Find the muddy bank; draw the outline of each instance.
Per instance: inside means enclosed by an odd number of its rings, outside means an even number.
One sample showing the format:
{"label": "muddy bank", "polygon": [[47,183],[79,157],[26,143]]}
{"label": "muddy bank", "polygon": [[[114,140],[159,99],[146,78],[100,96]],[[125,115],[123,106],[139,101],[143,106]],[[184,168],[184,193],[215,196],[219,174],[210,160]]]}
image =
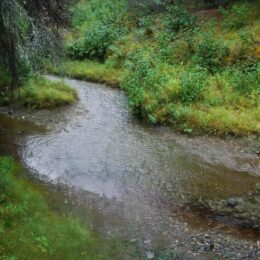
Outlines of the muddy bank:
{"label": "muddy bank", "polygon": [[205,202],[217,205],[221,205],[233,198],[245,198],[257,191],[257,184],[260,180],[254,168],[241,169],[237,154],[249,156],[257,164],[257,157],[252,153],[248,153],[232,146],[232,142],[202,137],[189,138],[175,134],[168,128],[156,128],[140,124],[132,116],[127,107],[126,98],[123,92],[105,87],[101,85],[72,80],[66,82],[78,90],[80,101],[71,107],[61,108],[50,111],[19,111],[12,116],[31,121],[37,125],[44,125],[48,131],[42,134],[20,135],[18,151],[26,166],[32,170],[32,176],[41,179],[57,188],[56,198],[53,203],[62,211],[66,209],[58,201],[68,202],[68,210],[78,215],[83,221],[90,222],[94,230],[105,236],[118,235],[128,241],[135,241],[144,252],[156,252],[157,248],[166,248],[176,250],[198,258],[228,254],[229,259],[238,259],[242,258],[257,259],[257,241],[259,234],[253,223],[249,226],[235,225],[231,221],[220,217],[223,213],[222,209],[209,214],[209,206],[199,212],[196,201],[205,206]]}

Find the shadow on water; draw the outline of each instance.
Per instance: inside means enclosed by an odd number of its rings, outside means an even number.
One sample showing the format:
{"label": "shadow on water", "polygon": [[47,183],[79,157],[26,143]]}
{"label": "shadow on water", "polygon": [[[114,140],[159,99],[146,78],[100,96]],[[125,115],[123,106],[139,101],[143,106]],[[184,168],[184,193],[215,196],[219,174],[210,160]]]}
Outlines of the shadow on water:
{"label": "shadow on water", "polygon": [[75,214],[90,225],[96,231],[107,236],[116,235],[129,239],[151,240],[154,245],[170,246],[173,240],[185,236],[189,236],[193,229],[200,230],[216,229],[243,239],[256,240],[259,235],[256,230],[238,225],[209,211],[193,206],[192,202],[203,199],[217,201],[245,195],[254,191],[259,178],[243,172],[237,172],[222,166],[206,163],[198,156],[190,154],[184,147],[163,137],[151,128],[137,123],[127,109],[126,98],[123,92],[107,88],[101,85],[91,84],[73,80],[66,81],[78,90],[80,101],[59,122],[60,110],[56,115],[55,110],[47,115],[53,123],[51,132],[42,134],[36,131],[34,125],[26,122],[13,120],[0,117],[0,150],[2,154],[18,152],[25,165],[31,170],[31,177],[42,180],[53,192],[50,201],[57,211]]}

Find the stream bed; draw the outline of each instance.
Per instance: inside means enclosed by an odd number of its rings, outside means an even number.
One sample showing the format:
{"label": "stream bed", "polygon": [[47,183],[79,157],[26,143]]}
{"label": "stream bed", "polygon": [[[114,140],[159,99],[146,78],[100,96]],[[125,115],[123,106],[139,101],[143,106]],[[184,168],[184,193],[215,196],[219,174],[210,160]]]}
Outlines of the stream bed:
{"label": "stream bed", "polygon": [[[156,250],[171,249],[176,250],[189,259],[209,259],[217,254],[232,259],[258,259],[257,240],[260,240],[259,227],[260,211],[257,212],[260,202],[256,199],[258,195],[256,187],[260,181],[259,176],[236,170],[205,160],[197,154],[193,154],[184,146],[168,137],[163,129],[144,125],[134,118],[128,108],[124,92],[100,85],[74,80],[65,81],[78,90],[79,101],[74,105],[65,109],[57,109],[50,112],[41,112],[42,119],[48,130],[32,131],[33,125],[22,121],[14,123],[5,118],[0,117],[1,122],[0,137],[1,153],[18,149],[19,156],[34,178],[39,179],[55,188],[55,195],[52,201],[57,210],[71,212],[87,223],[96,232],[105,237],[117,236],[126,241],[131,241],[139,246],[144,255],[151,256]],[[255,201],[253,208],[254,214],[250,221],[241,219],[244,211],[236,205],[250,196],[249,202],[253,193]],[[223,205],[225,209],[218,214],[208,205]],[[237,208],[237,218],[228,212],[232,208]],[[10,123],[15,130],[10,133]],[[57,80],[54,76],[49,78]]]}

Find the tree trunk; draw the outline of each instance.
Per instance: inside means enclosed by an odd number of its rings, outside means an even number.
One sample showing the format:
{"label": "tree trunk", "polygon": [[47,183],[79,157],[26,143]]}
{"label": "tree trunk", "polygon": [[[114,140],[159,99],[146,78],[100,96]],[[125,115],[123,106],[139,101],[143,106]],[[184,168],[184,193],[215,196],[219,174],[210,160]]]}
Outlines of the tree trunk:
{"label": "tree trunk", "polygon": [[13,38],[11,37],[10,36],[9,54],[9,70],[11,74],[11,83],[10,88],[11,100],[14,101],[14,92],[15,90],[18,86],[18,74],[17,67],[18,69],[17,59],[16,50]]}

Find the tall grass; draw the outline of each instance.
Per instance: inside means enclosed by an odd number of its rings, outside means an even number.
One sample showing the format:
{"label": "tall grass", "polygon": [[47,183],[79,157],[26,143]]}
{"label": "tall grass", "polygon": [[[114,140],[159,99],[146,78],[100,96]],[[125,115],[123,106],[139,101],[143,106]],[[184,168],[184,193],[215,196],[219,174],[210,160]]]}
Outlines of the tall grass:
{"label": "tall grass", "polygon": [[72,77],[78,79],[91,81],[99,83],[104,83],[110,86],[119,86],[120,79],[123,72],[112,67],[108,64],[100,63],[88,60],[83,61],[71,60],[65,60],[60,63],[58,67],[51,64],[46,64],[46,69],[49,73],[68,77]]}
{"label": "tall grass", "polygon": [[77,97],[76,90],[67,85],[62,81],[56,82],[52,82],[48,80],[41,76],[34,76],[26,80],[21,87],[16,90],[15,95],[15,100],[11,100],[10,96],[7,95],[8,92],[4,92],[5,88],[8,88],[8,84],[5,84],[0,93],[0,105],[13,105],[12,103],[14,102],[23,106],[37,109],[48,108],[52,108],[63,105],[67,105],[72,103],[76,101]]}

